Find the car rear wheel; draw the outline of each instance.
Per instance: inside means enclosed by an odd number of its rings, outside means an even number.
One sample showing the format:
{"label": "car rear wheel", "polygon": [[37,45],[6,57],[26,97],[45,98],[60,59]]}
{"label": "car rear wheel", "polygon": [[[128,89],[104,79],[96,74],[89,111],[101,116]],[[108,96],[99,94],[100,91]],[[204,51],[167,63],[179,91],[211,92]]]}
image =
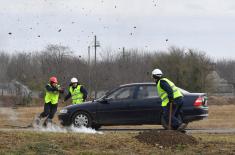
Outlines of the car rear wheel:
{"label": "car rear wheel", "polygon": [[[161,119],[161,124],[163,128],[167,130],[168,128],[168,122],[166,122],[162,114]],[[178,117],[179,121],[183,122],[182,116],[180,114]],[[188,123],[184,123],[186,124],[184,129],[187,127]]]}
{"label": "car rear wheel", "polygon": [[85,112],[79,111],[81,112],[77,112],[73,117],[72,122],[75,127],[83,127],[81,126],[87,127],[91,127],[91,124],[92,120],[89,114]]}

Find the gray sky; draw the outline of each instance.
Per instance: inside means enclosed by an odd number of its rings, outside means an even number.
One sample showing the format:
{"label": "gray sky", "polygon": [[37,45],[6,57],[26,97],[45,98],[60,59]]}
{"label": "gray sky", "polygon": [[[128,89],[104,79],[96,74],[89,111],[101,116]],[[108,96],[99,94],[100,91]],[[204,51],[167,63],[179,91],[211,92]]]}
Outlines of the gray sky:
{"label": "gray sky", "polygon": [[0,0],[0,49],[10,52],[25,50],[43,50],[48,43],[61,44],[69,47],[79,55],[87,57],[87,48],[93,41],[93,36],[96,34],[101,46],[97,51],[100,53],[109,47],[116,50],[124,46],[127,48],[137,48],[149,50],[164,50],[169,46],[173,45],[184,48],[194,48],[204,51],[213,58],[230,58],[235,59],[235,37],[234,33],[235,21],[235,0],[8,0]]}

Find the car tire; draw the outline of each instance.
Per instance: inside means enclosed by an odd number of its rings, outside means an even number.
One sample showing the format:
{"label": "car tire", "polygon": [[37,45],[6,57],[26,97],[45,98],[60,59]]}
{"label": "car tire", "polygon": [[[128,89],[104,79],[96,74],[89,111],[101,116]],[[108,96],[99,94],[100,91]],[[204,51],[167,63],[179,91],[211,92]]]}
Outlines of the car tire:
{"label": "car tire", "polygon": [[[162,114],[161,117],[161,124],[163,128],[167,130],[168,128],[168,122],[166,122]],[[183,121],[181,114],[180,116],[179,114],[178,118],[182,123]],[[184,129],[187,127],[188,123],[184,123],[186,124]]]}
{"label": "car tire", "polygon": [[91,117],[88,113],[82,111],[78,111],[80,112],[75,113],[72,119],[72,123],[74,126],[75,127],[79,127],[83,126],[89,128],[87,127],[91,127],[92,122],[92,118]]}

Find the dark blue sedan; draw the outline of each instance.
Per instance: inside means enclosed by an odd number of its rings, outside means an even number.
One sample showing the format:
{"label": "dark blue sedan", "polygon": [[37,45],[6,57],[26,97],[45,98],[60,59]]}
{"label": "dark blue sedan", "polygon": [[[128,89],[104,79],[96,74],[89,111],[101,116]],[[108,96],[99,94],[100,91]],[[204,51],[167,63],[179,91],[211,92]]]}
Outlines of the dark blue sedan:
{"label": "dark blue sedan", "polygon": [[[97,129],[102,126],[115,125],[139,125],[148,124],[161,125],[165,128],[167,128],[167,123],[162,119],[161,100],[158,96],[155,83],[134,83],[130,84],[123,85],[113,90],[108,92],[102,97],[96,100],[76,105],[72,105],[65,107],[61,110],[59,115],[59,119],[62,125],[67,126],[73,125],[77,127],[83,126],[90,127]],[[183,113],[178,118],[187,124],[190,122],[200,120],[204,118],[208,117],[207,97],[205,93],[190,93],[182,89],[180,89],[184,96],[184,104],[182,109]]]}

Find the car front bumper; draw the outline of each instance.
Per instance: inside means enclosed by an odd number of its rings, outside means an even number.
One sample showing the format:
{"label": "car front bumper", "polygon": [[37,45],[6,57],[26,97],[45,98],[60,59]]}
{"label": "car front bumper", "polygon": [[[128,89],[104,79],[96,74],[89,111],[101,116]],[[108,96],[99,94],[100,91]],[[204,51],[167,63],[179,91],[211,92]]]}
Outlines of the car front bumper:
{"label": "car front bumper", "polygon": [[71,119],[70,114],[66,113],[60,113],[58,116],[59,122],[60,120],[61,125],[66,126],[68,126],[72,124],[71,121]]}

